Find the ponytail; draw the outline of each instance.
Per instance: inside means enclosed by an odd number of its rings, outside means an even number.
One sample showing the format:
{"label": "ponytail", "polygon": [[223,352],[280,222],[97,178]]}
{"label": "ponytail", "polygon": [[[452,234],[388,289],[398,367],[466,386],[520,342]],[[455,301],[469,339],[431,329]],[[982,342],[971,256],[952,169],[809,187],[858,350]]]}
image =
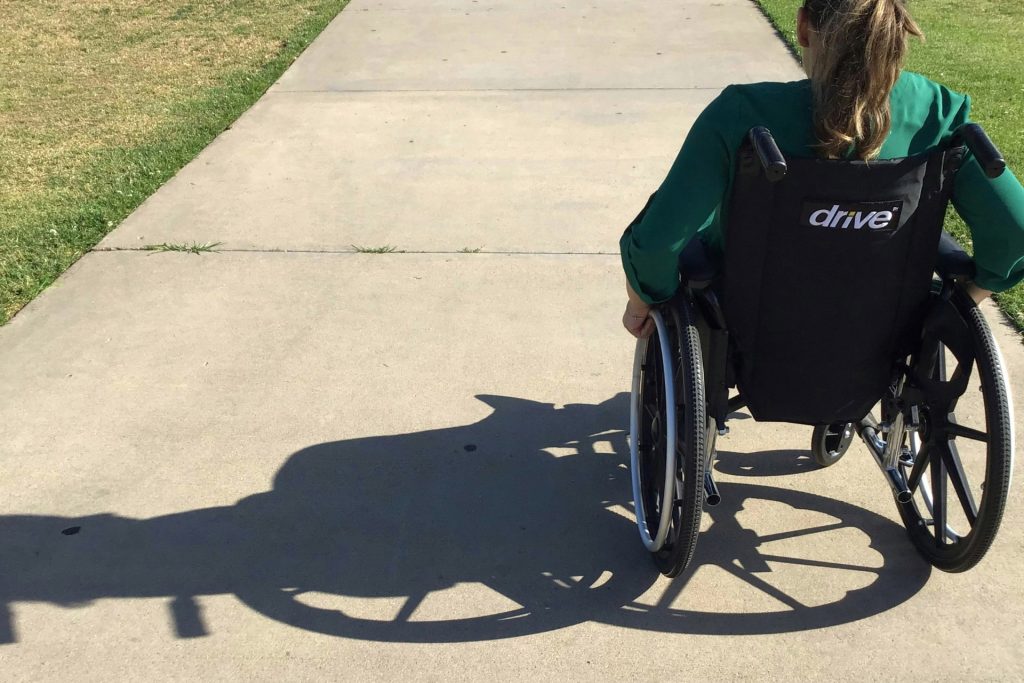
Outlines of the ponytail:
{"label": "ponytail", "polygon": [[808,66],[814,97],[814,122],[819,151],[827,158],[842,158],[852,149],[856,158],[868,160],[877,156],[891,129],[890,93],[900,75],[907,50],[908,35],[923,38],[923,34],[910,15],[904,0],[805,0],[804,7],[813,28],[818,35],[820,48]]}

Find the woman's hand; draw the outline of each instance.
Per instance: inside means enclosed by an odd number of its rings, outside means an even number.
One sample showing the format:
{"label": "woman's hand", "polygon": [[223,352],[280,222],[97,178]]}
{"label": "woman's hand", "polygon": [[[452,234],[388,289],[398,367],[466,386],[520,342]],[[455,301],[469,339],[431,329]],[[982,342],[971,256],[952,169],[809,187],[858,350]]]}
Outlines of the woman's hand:
{"label": "woman's hand", "polygon": [[628,299],[622,319],[623,326],[634,336],[638,338],[647,338],[653,333],[655,326],[653,319],[649,317],[651,306],[644,302],[627,282],[627,293]]}
{"label": "woman's hand", "polygon": [[966,289],[967,293],[976,304],[980,304],[993,293],[990,290],[984,289],[972,282],[967,284]]}

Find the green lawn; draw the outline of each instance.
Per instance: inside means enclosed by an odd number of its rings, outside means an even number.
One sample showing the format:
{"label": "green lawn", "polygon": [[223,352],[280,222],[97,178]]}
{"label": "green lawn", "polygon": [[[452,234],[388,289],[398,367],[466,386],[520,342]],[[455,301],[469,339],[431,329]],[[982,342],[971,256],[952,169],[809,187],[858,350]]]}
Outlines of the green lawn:
{"label": "green lawn", "polygon": [[[908,67],[973,97],[972,117],[984,126],[1019,177],[1024,166],[1024,2],[1003,0],[919,0],[910,4],[911,11],[926,35],[926,42],[913,41]],[[765,13],[790,43],[794,45],[795,15],[802,0],[758,0]],[[996,297],[1004,311],[1024,330],[1024,287],[1019,286]],[[966,227],[951,210],[946,227],[966,245],[970,242]]]}
{"label": "green lawn", "polygon": [[0,325],[6,321],[87,251],[251,105],[349,0],[73,0],[5,0],[0,15],[0,63],[4,75],[0,94],[0,280]]}

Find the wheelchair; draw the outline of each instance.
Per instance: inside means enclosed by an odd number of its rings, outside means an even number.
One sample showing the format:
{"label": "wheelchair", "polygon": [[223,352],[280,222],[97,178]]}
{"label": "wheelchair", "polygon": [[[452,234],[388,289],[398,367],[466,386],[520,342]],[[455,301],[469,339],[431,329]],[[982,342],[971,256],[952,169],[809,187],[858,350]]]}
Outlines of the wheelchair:
{"label": "wheelchair", "polygon": [[1010,485],[1014,444],[1011,396],[1004,363],[984,317],[963,287],[974,274],[973,260],[941,229],[955,175],[971,154],[990,178],[1006,169],[1001,155],[978,125],[966,124],[947,143],[923,155],[893,160],[857,161],[783,157],[767,128],[753,127],[742,144],[725,217],[727,249],[721,273],[701,274],[705,267],[682,264],[679,293],[652,311],[656,333],[636,343],[630,414],[630,464],[636,521],[643,544],[663,575],[677,577],[694,557],[704,508],[722,500],[714,475],[716,436],[726,433],[730,414],[746,407],[754,420],[812,425],[811,454],[821,468],[835,464],[859,436],[884,475],[913,546],[940,571],[965,572],[986,554],[999,528]]}

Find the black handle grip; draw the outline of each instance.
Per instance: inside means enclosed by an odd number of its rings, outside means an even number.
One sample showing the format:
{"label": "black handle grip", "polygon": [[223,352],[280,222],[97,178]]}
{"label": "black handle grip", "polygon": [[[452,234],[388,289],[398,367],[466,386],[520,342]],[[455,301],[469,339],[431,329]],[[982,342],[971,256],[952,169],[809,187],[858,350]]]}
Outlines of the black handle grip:
{"label": "black handle grip", "polygon": [[774,140],[769,130],[761,125],[751,129],[749,133],[749,140],[755,151],[769,181],[776,182],[785,177],[788,169],[785,159]]}
{"label": "black handle grip", "polygon": [[975,123],[962,125],[956,133],[961,137],[984,171],[987,177],[995,178],[1001,175],[1006,167],[1006,163],[1001,153],[979,124]]}

